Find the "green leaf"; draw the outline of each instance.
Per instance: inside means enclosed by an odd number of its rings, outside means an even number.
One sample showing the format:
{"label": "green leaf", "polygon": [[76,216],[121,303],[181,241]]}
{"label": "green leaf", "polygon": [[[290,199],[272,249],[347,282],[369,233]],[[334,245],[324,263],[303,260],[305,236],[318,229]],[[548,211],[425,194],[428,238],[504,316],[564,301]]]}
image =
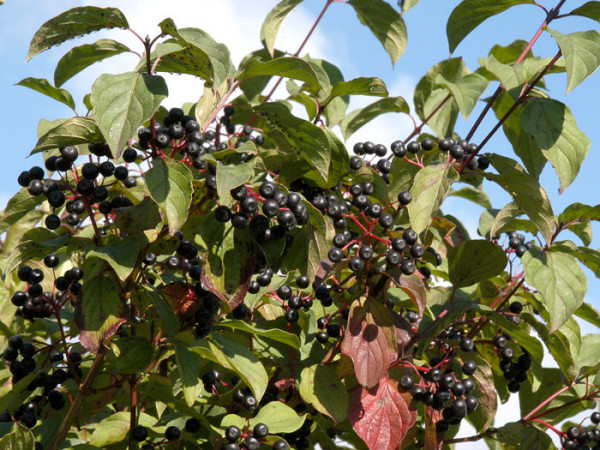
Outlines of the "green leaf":
{"label": "green leaf", "polygon": [[299,377],[296,381],[300,395],[305,402],[309,403],[320,412],[332,418],[335,424],[340,423],[347,419],[349,403],[349,396],[346,388],[333,369],[322,365],[313,365],[303,368]]}
{"label": "green leaf", "polygon": [[393,66],[406,49],[407,43],[407,33],[405,24],[401,15],[386,2],[382,0],[349,0],[348,2],[354,9],[361,23],[369,28],[375,36],[382,44],[389,55]]}
{"label": "green leaf", "polygon": [[299,429],[305,423],[306,415],[299,415],[290,407],[279,401],[272,401],[261,407],[256,415],[248,420],[238,415],[232,414],[226,415],[221,422],[221,427],[226,428],[232,425],[238,426],[243,429],[248,422],[251,430],[257,423],[263,423],[268,426],[270,434],[285,433],[291,433]]}
{"label": "green leaf", "polygon": [[498,236],[500,233],[514,231],[527,231],[535,235],[537,232],[537,227],[530,221],[524,219],[520,219],[517,217],[523,214],[517,204],[512,202],[503,207],[496,215],[490,227],[490,236]]}
{"label": "green leaf", "polygon": [[91,6],[74,8],[62,13],[46,22],[38,29],[31,41],[27,58],[27,61],[36,55],[54,46],[76,37],[91,33],[102,29],[119,28],[128,28],[129,24],[121,11],[115,8],[102,8]]}
{"label": "green leaf", "polygon": [[181,53],[192,57],[194,67],[203,66],[200,76],[201,76],[212,84],[215,89],[222,85],[233,72],[233,67],[228,48],[223,44],[218,43],[207,33],[202,30],[195,28],[187,28],[177,29],[172,19],[169,18],[162,21],[159,25],[164,33],[174,37],[182,47]]}
{"label": "green leaf", "polygon": [[450,53],[453,53],[456,48],[468,34],[485,20],[506,10],[513,6],[523,4],[534,4],[534,0],[464,0],[453,10],[447,22],[446,31],[448,39]]}
{"label": "green leaf", "polygon": [[575,15],[584,17],[589,18],[593,20],[600,21],[600,1],[590,1],[586,3],[570,12],[569,15]]}
{"label": "green leaf", "polygon": [[505,448],[525,448],[533,450],[550,450],[556,448],[548,434],[531,425],[527,426],[517,422],[511,422],[513,423],[508,423],[499,428],[496,435],[498,441],[508,446]]}
{"label": "green leaf", "polygon": [[527,82],[533,80],[550,62],[553,58],[536,59],[538,58],[527,58],[517,65],[500,63],[492,53],[488,58],[485,64],[486,69],[494,75],[502,84],[507,91],[510,91],[521,86]]}
{"label": "green leaf", "polygon": [[398,4],[400,7],[402,11],[402,13],[404,13],[416,6],[419,2],[421,0],[398,0]]}
{"label": "green leaf", "polygon": [[216,221],[210,216],[199,227],[195,242],[199,242],[202,248],[208,250],[207,263],[204,268],[201,280],[204,285],[232,308],[237,307],[242,301],[247,292],[251,276],[255,266],[255,247],[250,238],[248,230],[236,230],[231,226]]}
{"label": "green leaf", "polygon": [[245,163],[237,163],[226,165],[219,163],[217,167],[216,179],[217,183],[217,193],[222,204],[228,205],[233,203],[230,193],[231,189],[235,188],[248,182],[254,177],[256,163],[257,159],[255,158]]}
{"label": "green leaf", "polygon": [[536,321],[532,323],[534,329],[543,341],[566,378],[571,382],[578,374],[574,361],[579,354],[581,347],[581,333],[577,323],[571,316],[563,326],[551,333],[550,334],[546,325]]}
{"label": "green leaf", "polygon": [[583,247],[578,247],[578,251],[574,255],[577,259],[588,267],[596,276],[600,278],[600,251],[587,248]]}
{"label": "green leaf", "polygon": [[302,59],[297,57],[280,57],[264,62],[257,58],[251,59],[245,66],[242,72],[238,74],[238,80],[246,81],[251,78],[259,76],[277,76],[299,80],[305,82],[314,93],[323,87],[315,71],[311,65]]}
{"label": "green leaf", "polygon": [[594,325],[600,329],[600,313],[592,306],[589,303],[585,302],[573,313],[578,317]]}
{"label": "green leaf", "polygon": [[268,134],[275,142],[291,156],[296,155],[300,156],[314,168],[326,182],[328,176],[331,159],[331,144],[325,132],[319,127],[309,122],[293,116],[287,107],[280,103],[273,102],[261,105],[256,108],[259,116],[266,120],[271,127]]}
{"label": "green leaf", "polygon": [[435,213],[441,206],[448,193],[451,185],[459,179],[459,175],[454,167],[446,164],[428,165],[417,172],[411,192],[413,200],[407,207],[411,225],[414,231],[420,234],[427,229]]}
{"label": "green leaf", "polygon": [[600,205],[592,206],[576,202],[570,205],[559,215],[559,224],[565,224],[572,221],[580,221],[589,220],[600,221]]}
{"label": "green leaf", "polygon": [[146,230],[150,230],[156,226],[161,220],[160,212],[156,203],[149,197],[144,197],[140,202],[132,206],[119,208],[114,210],[115,218],[115,223],[120,230],[129,233],[137,233]]}
{"label": "green leaf", "polygon": [[71,238],[69,234],[63,235],[58,235],[51,231],[41,227],[39,228],[34,228],[25,232],[19,243],[10,254],[6,262],[5,273],[10,273],[21,264],[25,263],[32,259],[40,260],[49,253],[54,252],[64,247]]}
{"label": "green leaf", "polygon": [[347,115],[342,121],[340,125],[344,139],[346,139],[363,126],[377,117],[382,114],[393,112],[397,112],[409,114],[410,110],[409,106],[403,97],[387,97],[379,100],[363,108],[355,110]]}
{"label": "green leaf", "polygon": [[64,104],[74,110],[75,108],[75,104],[71,95],[67,90],[58,88],[50,84],[47,79],[28,77],[15,84],[17,85],[29,88],[45,95]]}
{"label": "green leaf", "polygon": [[525,273],[525,279],[527,283],[537,289],[542,295],[543,301],[548,310],[549,315],[550,333],[561,327],[568,319],[582,304],[587,290],[587,279],[575,257],[569,254],[558,252],[545,252],[533,247],[521,259]]}
{"label": "green leaf", "polygon": [[478,100],[485,91],[489,83],[483,76],[475,73],[471,73],[454,82],[446,80],[441,73],[436,79],[436,83],[446,87],[452,94],[464,118],[467,119],[470,114],[476,105]]}
{"label": "green leaf", "polygon": [[80,301],[76,303],[75,312],[75,321],[80,330],[79,340],[84,347],[91,352],[96,353],[105,340],[114,334],[125,319],[123,314],[124,306],[121,300],[119,286],[109,265],[96,259],[87,261],[84,265],[83,293]]}
{"label": "green leaf", "polygon": [[148,192],[152,198],[159,206],[168,224],[170,236],[174,235],[186,221],[193,194],[192,181],[192,176],[191,172],[186,165],[173,161],[165,161],[159,159],[154,161],[154,166],[145,174],[145,185]]}
{"label": "green leaf", "polygon": [[[541,173],[547,161],[537,143],[535,137],[524,131],[521,122],[521,117],[524,106],[520,104],[503,124],[503,130],[507,138],[512,145],[514,153],[519,157],[530,174],[537,178]],[[494,110],[498,119],[502,118],[515,102],[511,95],[503,91],[493,105]]]}
{"label": "green leaf", "polygon": [[468,286],[491,278],[502,273],[507,265],[507,258],[503,249],[499,246],[490,241],[484,240],[469,240],[464,242],[458,247],[451,247],[448,256],[449,268],[448,272],[451,280],[455,288]]}
{"label": "green leaf", "polygon": [[556,40],[563,54],[565,60],[567,75],[567,93],[573,89],[594,72],[600,64],[600,33],[594,30],[564,34],[560,33],[555,30],[547,29]]}
{"label": "green leaf", "polygon": [[62,57],[57,64],[54,74],[54,84],[59,87],[72,77],[93,64],[108,58],[122,53],[131,51],[127,46],[111,39],[101,39],[94,43],[81,45],[73,48]]}
{"label": "green leaf", "polygon": [[380,79],[376,77],[361,77],[346,81],[340,81],[333,86],[330,96],[331,99],[336,96],[355,95],[377,96],[386,97],[389,95],[385,83]]}
{"label": "green leaf", "polygon": [[172,342],[175,351],[175,355],[177,363],[177,367],[182,381],[184,397],[187,405],[192,406],[198,397],[202,389],[202,382],[200,372],[202,366],[202,362],[198,355],[184,344],[177,341]]}
{"label": "green leaf", "polygon": [[554,167],[560,179],[560,193],[564,192],[565,188],[573,182],[579,172],[581,165],[591,146],[591,142],[583,132],[578,128],[575,120],[567,106],[556,100],[540,98],[532,98],[528,102],[521,115],[521,123],[524,131],[535,137],[538,145],[544,155]]}
{"label": "green leaf", "polygon": [[267,15],[262,25],[260,33],[261,42],[272,56],[274,53],[275,41],[279,30],[284,20],[303,0],[283,0],[275,6]]}
{"label": "green leaf", "polygon": [[288,250],[282,264],[284,271],[290,271],[296,269],[301,273],[313,279],[319,269],[321,260],[327,259],[327,255],[331,245],[331,240],[335,234],[331,221],[323,216],[312,204],[305,202],[310,217],[310,221],[294,234],[294,241],[292,245]]}
{"label": "green leaf", "polygon": [[547,194],[536,179],[527,173],[516,161],[494,154],[489,157],[493,165],[499,173],[498,175],[486,173],[486,178],[496,182],[511,195],[521,210],[535,223],[547,242],[551,242],[554,229],[554,217],[550,203]]}
{"label": "green leaf", "polygon": [[155,354],[155,349],[150,340],[140,336],[134,336],[132,337],[120,338],[116,343],[120,353],[116,359],[116,368],[119,373],[140,373],[145,371],[151,363]]}
{"label": "green leaf", "polygon": [[112,154],[115,159],[119,158],[125,146],[140,126],[151,117],[168,94],[167,84],[161,76],[128,72],[119,75],[103,74],[97,79],[92,87],[91,100],[94,107],[94,113],[100,129],[111,149]]}
{"label": "green leaf", "polygon": [[45,200],[44,195],[33,196],[28,192],[27,188],[24,187],[11,198],[2,212],[0,216],[0,233],[3,232],[16,223],[28,213],[35,208]]}
{"label": "green leaf", "polygon": [[584,220],[584,221],[572,223],[566,228],[572,232],[581,239],[582,243],[586,246],[590,245],[592,241],[592,229],[590,220]]}
{"label": "green leaf", "polygon": [[[130,429],[130,423],[131,413],[122,411],[112,413],[98,423],[93,432],[89,441],[89,445],[99,448],[104,448],[107,446],[121,442],[125,440]],[[141,412],[137,420],[138,425],[149,427],[155,426],[156,420],[149,415]]]}
{"label": "green leaf", "polygon": [[587,334],[582,337],[581,348],[581,352],[575,362],[576,365],[582,375],[591,375],[596,373],[600,364],[600,334]]}
{"label": "green leaf", "polygon": [[428,117],[428,124],[436,134],[441,137],[445,137],[452,134],[453,128],[458,116],[458,106],[451,93],[447,88],[436,83],[440,74],[447,82],[457,83],[470,72],[464,63],[461,58],[452,58],[443,61],[433,66],[420,80],[415,88],[414,99],[415,110],[420,118],[423,120]]}
{"label": "green leaf", "polygon": [[246,322],[239,320],[228,320],[224,321],[220,321],[216,326],[229,328],[244,331],[253,335],[262,336],[269,339],[286,344],[296,349],[300,349],[300,340],[297,335],[278,329],[264,329],[251,325]]}
{"label": "green leaf", "polygon": [[242,378],[244,382],[252,391],[259,402],[261,400],[265,391],[269,381],[269,377],[262,364],[256,356],[244,345],[229,339],[218,333],[211,334],[214,343],[221,351],[225,361],[218,361],[222,364],[225,363]]}
{"label": "green leaf", "polygon": [[8,450],[33,450],[35,447],[35,437],[31,430],[17,422],[14,426],[15,430],[10,433],[5,435],[0,440],[0,448]]}
{"label": "green leaf", "polygon": [[[415,109],[420,118],[425,119],[424,107],[426,102],[433,92],[440,87],[437,83],[438,77],[441,75],[443,79],[455,83],[459,82],[463,77],[467,76],[470,72],[461,58],[451,58],[442,61],[430,68],[427,72],[419,81],[415,88],[414,99]],[[448,94],[447,89],[442,89]]]}
{"label": "green leaf", "polygon": [[456,191],[451,189],[448,194],[450,196],[454,196],[466,199],[484,208],[489,209],[492,207],[491,203],[487,194],[483,190],[475,188],[471,186],[466,186]]}
{"label": "green leaf", "polygon": [[109,263],[120,279],[124,282],[134,269],[138,257],[139,249],[138,240],[134,238],[130,238],[122,239],[115,236],[101,248],[91,244],[85,245],[85,258],[99,258]]}
{"label": "green leaf", "polygon": [[172,307],[156,288],[146,285],[142,291],[138,292],[138,295],[145,295],[149,297],[149,302],[162,322],[164,332],[167,337],[172,338],[179,332],[179,321]]}
{"label": "green leaf", "polygon": [[55,149],[71,145],[77,145],[94,142],[102,142],[104,139],[95,119],[87,117],[74,117],[63,122],[48,131],[42,136],[38,140],[37,144],[30,154],[33,154],[48,150]]}
{"label": "green leaf", "polygon": [[507,319],[506,316],[493,310],[488,306],[480,304],[478,307],[491,321],[505,331],[519,344],[528,351],[535,361],[541,364],[544,356],[544,350],[542,345],[539,340],[521,325],[517,325]]}

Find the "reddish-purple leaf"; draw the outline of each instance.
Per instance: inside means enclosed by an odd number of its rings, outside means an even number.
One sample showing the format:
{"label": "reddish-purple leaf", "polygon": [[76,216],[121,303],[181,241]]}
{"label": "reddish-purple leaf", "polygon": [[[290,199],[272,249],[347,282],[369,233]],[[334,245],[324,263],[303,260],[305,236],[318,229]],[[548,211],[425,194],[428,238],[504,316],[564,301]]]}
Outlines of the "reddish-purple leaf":
{"label": "reddish-purple leaf", "polygon": [[394,323],[389,311],[380,303],[373,299],[357,299],[352,305],[345,334],[341,346],[342,354],[349,356],[353,359],[357,379],[360,384],[368,388],[375,386],[383,376],[387,374],[389,366],[397,357]]}
{"label": "reddish-purple leaf", "polygon": [[416,307],[421,318],[427,302],[427,292],[424,284],[421,278],[415,273],[409,276],[401,274],[400,270],[394,269],[385,273],[395,282],[396,286],[403,290],[410,298]]}
{"label": "reddish-purple leaf", "polygon": [[411,330],[410,323],[399,313],[395,312],[391,312],[394,322],[395,336],[398,347],[398,352],[403,356],[409,349],[405,348],[410,341],[413,334]]}
{"label": "reddish-purple leaf", "polygon": [[417,418],[417,410],[411,402],[411,394],[399,392],[397,382],[386,377],[380,380],[378,385],[369,389],[358,387],[352,394],[349,412],[349,419],[355,431],[365,442],[370,450],[393,449],[398,448],[402,440],[408,431],[414,424]]}

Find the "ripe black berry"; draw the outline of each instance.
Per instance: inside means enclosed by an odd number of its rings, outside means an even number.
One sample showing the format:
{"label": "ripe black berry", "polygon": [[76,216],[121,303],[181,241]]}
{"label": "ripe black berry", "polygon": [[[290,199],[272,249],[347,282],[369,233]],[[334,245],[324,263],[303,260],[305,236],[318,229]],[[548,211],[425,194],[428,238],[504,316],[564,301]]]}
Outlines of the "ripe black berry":
{"label": "ripe black berry", "polygon": [[260,439],[265,438],[268,434],[269,433],[269,429],[267,425],[263,423],[260,423],[256,424],[253,430],[253,436],[256,438]]}
{"label": "ripe black berry", "polygon": [[296,277],[296,284],[299,288],[303,289],[307,288],[310,284],[310,281],[308,277],[303,275]]}
{"label": "ripe black berry", "polygon": [[477,364],[473,361],[472,360],[469,360],[465,361],[462,368],[462,372],[466,375],[473,375],[477,368]]}
{"label": "ripe black berry", "polygon": [[520,389],[520,385],[522,384],[515,380],[511,380],[508,384],[508,388],[509,392],[513,393],[517,393]]}
{"label": "ripe black berry", "polygon": [[495,337],[494,340],[494,345],[498,348],[503,348],[506,346],[507,342],[507,338],[501,335],[500,335]]}
{"label": "ripe black berry", "polygon": [[180,429],[174,426],[169,426],[165,431],[165,438],[169,441],[173,441],[178,440],[180,436]]}
{"label": "ripe black berry", "polygon": [[523,308],[523,304],[517,301],[516,301],[511,303],[509,308],[511,312],[515,314],[519,314],[522,312]]}
{"label": "ripe black berry", "polygon": [[414,154],[418,153],[421,148],[421,146],[419,142],[415,141],[412,141],[408,143],[406,147],[407,151]]}
{"label": "ripe black berry", "polygon": [[355,272],[361,271],[364,267],[364,261],[359,257],[356,257],[356,256],[349,259],[348,264],[349,269]]}
{"label": "ripe black berry", "polygon": [[363,163],[363,160],[358,156],[354,156],[350,158],[350,169],[353,170],[358,170],[362,167]]}
{"label": "ripe black berry", "polygon": [[435,142],[430,138],[424,138],[420,143],[421,147],[425,150],[428,151],[433,149],[435,145]]}
{"label": "ripe black berry", "polygon": [[398,200],[401,205],[408,205],[412,200],[412,196],[410,192],[408,191],[403,191],[398,194]]}
{"label": "ripe black berry", "polygon": [[474,344],[473,340],[467,337],[461,339],[460,343],[460,347],[463,351],[468,352],[473,351],[474,349]]}
{"label": "ripe black berry", "polygon": [[336,247],[334,247],[329,250],[328,254],[328,258],[333,262],[341,262],[344,257],[344,252],[340,249]]}
{"label": "ripe black berry", "polygon": [[249,410],[255,410],[258,404],[257,401],[255,397],[251,395],[245,395],[242,401],[242,405]]}
{"label": "ripe black berry", "polygon": [[417,233],[414,230],[410,229],[405,229],[403,233],[403,238],[408,245],[412,245],[417,242],[418,237]]}
{"label": "ripe black berry", "polygon": [[414,379],[409,375],[405,375],[401,377],[400,381],[400,385],[403,389],[407,390],[411,390],[414,386]]}
{"label": "ripe black berry", "polygon": [[232,425],[227,428],[225,432],[225,437],[228,441],[233,442],[234,442],[238,441],[241,436],[241,429],[236,426]]}
{"label": "ripe black berry", "polygon": [[395,157],[404,157],[408,151],[402,141],[394,141],[391,145],[391,150]]}
{"label": "ripe black berry", "polygon": [[147,439],[148,433],[145,427],[138,425],[132,431],[132,439],[136,442],[141,442]]}

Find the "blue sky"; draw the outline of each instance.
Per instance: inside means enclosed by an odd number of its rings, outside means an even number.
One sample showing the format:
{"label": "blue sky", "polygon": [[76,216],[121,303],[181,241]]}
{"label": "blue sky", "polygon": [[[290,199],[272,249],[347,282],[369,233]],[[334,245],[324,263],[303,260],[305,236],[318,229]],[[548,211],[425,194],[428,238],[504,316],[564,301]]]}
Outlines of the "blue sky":
{"label": "blue sky", "polygon": [[[2,205],[18,188],[16,179],[19,172],[42,162],[38,157],[25,158],[35,144],[37,123],[41,118],[50,119],[72,116],[68,108],[35,92],[13,84],[28,76],[52,79],[55,64],[72,45],[109,37],[123,41],[140,52],[139,43],[125,31],[98,33],[44,52],[25,64],[25,59],[31,37],[43,22],[70,7],[91,4],[99,6],[118,6],[126,14],[132,27],[142,34],[156,35],[158,22],[169,15],[180,26],[195,26],[206,30],[217,40],[229,46],[236,64],[247,52],[260,47],[259,32],[263,17],[278,1],[272,0],[182,0],[167,3],[153,0],[78,1],[7,0],[0,8],[0,60],[3,66],[0,90],[4,105],[0,112],[4,158],[0,167],[0,201]],[[405,54],[393,68],[388,56],[367,28],[359,23],[352,8],[341,3],[332,4],[305,50],[313,56],[327,59],[339,66],[347,79],[362,76],[378,76],[386,82],[392,95],[404,95],[410,102],[414,87],[426,70],[449,55],[445,24],[451,11],[460,2],[452,0],[424,0],[405,15],[409,44]],[[597,187],[598,180],[600,129],[598,125],[598,107],[600,76],[595,74],[565,97],[566,75],[558,74],[545,78],[552,98],[565,102],[571,109],[580,128],[592,140],[592,147],[577,179],[562,195],[558,195],[558,178],[549,163],[541,178],[557,214],[572,202],[600,204],[600,191]],[[489,49],[497,43],[505,45],[517,39],[530,40],[544,18],[544,12],[534,5],[516,7],[488,21],[469,35],[458,47],[453,56],[462,56],[471,70],[478,68],[478,58],[487,56]],[[323,6],[324,0],[305,0],[282,25],[276,47],[293,53]],[[388,145],[395,139],[404,138],[410,131],[410,121],[399,115],[387,115],[357,133],[349,142],[349,147],[357,140],[368,139]],[[104,72],[117,73],[133,69],[136,57],[127,55],[93,66],[68,82],[64,87],[70,90],[79,106],[96,76]],[[172,95],[166,103],[168,107],[199,99],[202,83],[180,76],[171,76],[167,78]],[[461,218],[470,230],[475,230],[482,209],[460,199],[450,199],[444,210]],[[599,28],[598,23],[584,18],[567,18],[554,21],[551,27],[563,33]],[[533,49],[536,56],[554,56],[558,47],[545,32]],[[589,286],[587,300],[600,309],[600,283],[588,270]],[[512,149],[500,131],[485,150],[510,155]],[[499,209],[511,200],[506,194],[488,183],[493,205]],[[457,133],[465,135],[483,105],[479,104],[468,121],[458,118]],[[490,114],[473,139],[477,144],[494,124]],[[600,229],[594,225],[595,238],[591,247],[599,248]],[[570,0],[564,12],[581,5],[584,1]],[[358,98],[350,107],[364,106],[370,99]],[[558,2],[541,0],[541,4],[550,8]],[[493,83],[485,95],[490,95],[497,85]]]}

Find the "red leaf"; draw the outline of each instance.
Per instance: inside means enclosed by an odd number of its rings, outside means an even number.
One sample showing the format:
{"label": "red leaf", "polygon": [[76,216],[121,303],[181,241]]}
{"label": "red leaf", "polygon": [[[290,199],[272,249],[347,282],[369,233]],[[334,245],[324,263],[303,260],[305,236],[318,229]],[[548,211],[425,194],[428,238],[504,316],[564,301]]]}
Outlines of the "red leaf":
{"label": "red leaf", "polygon": [[391,312],[394,321],[395,329],[395,335],[396,341],[399,347],[399,353],[403,356],[411,349],[405,348],[410,341],[413,334],[410,324],[400,313],[395,312]]}
{"label": "red leaf", "polygon": [[396,286],[403,290],[410,298],[418,310],[419,316],[422,317],[427,301],[427,291],[424,283],[420,277],[415,273],[409,276],[401,274],[400,270],[394,269],[386,273],[394,282]]}
{"label": "red leaf", "polygon": [[387,373],[390,363],[396,360],[397,356],[394,325],[393,320],[388,310],[376,300],[367,298],[368,299],[359,299],[354,302],[351,308],[348,324],[341,346],[342,354],[350,356],[354,363],[356,376],[359,383],[368,388],[376,386],[381,378]]}
{"label": "red leaf", "polygon": [[410,393],[399,393],[397,382],[385,377],[380,380],[378,385],[370,389],[360,387],[352,394],[349,412],[349,419],[355,431],[365,442],[369,449],[397,449],[408,431],[414,424],[417,418],[417,410],[411,402]]}

